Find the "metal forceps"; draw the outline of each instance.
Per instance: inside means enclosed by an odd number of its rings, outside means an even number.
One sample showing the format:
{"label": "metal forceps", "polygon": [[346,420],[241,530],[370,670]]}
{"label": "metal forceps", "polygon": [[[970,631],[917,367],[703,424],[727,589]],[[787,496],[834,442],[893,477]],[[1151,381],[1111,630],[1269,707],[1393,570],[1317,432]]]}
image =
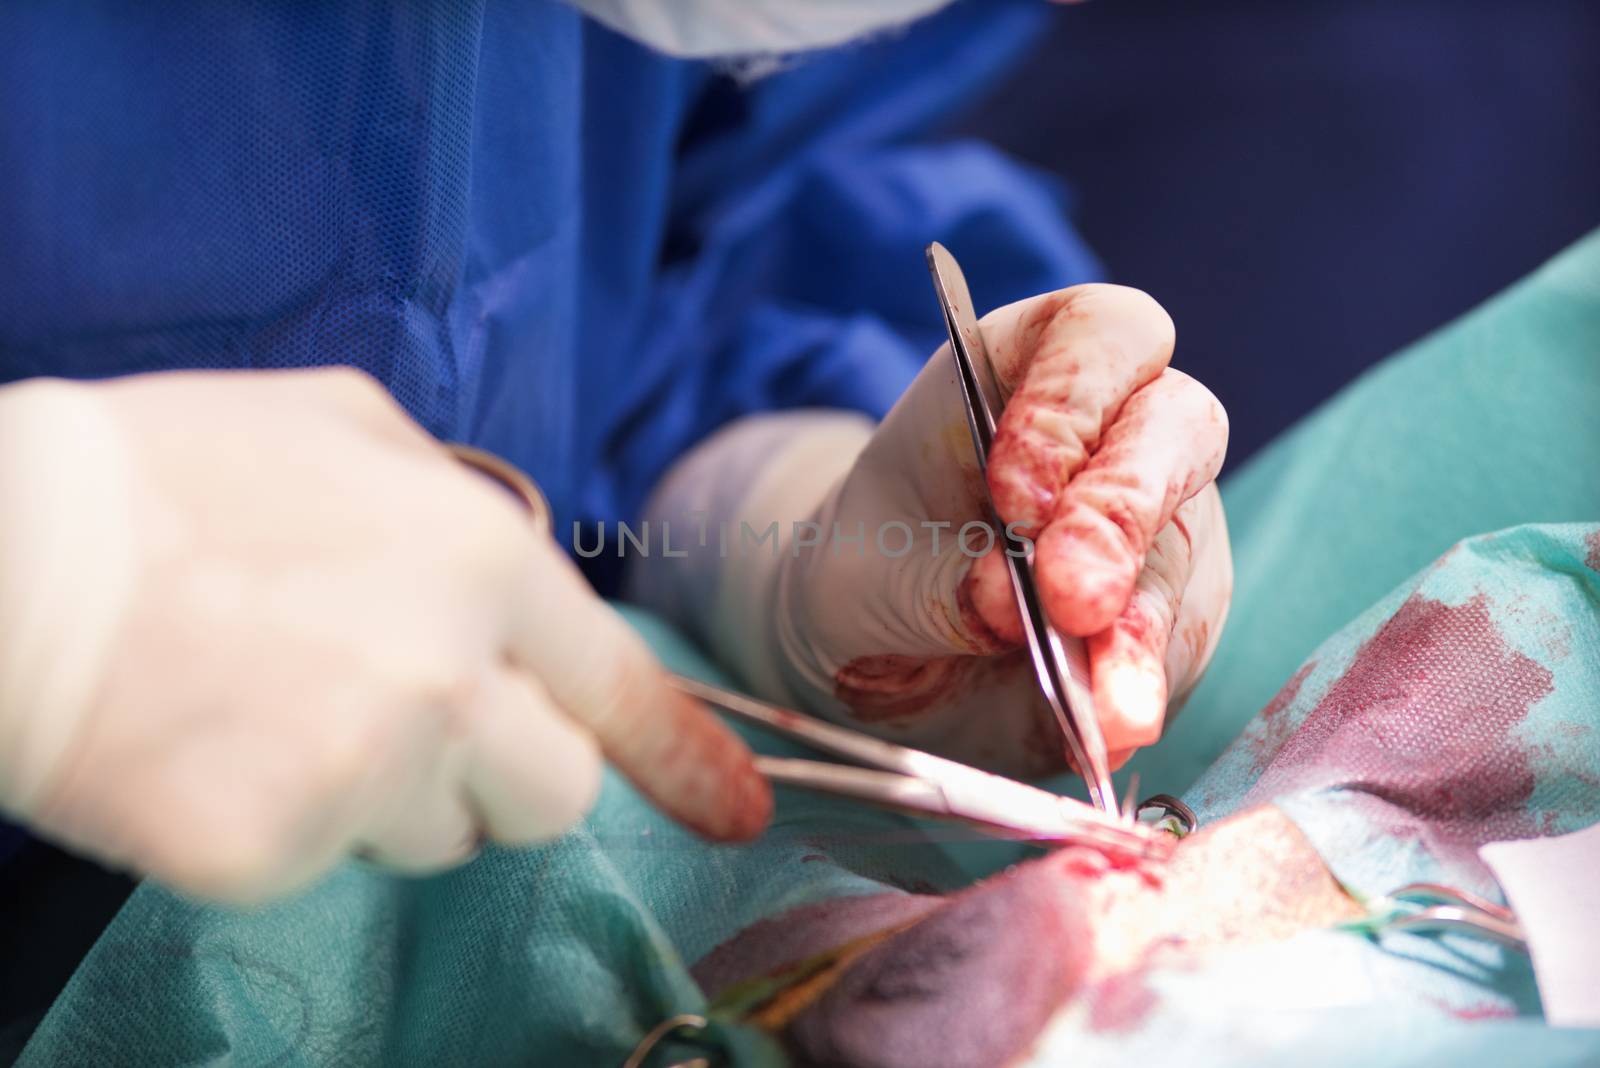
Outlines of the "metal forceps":
{"label": "metal forceps", "polygon": [[[1089,681],[1089,667],[1083,639],[1061,635],[1045,615],[1035,579],[1033,544],[1023,545],[1000,528],[991,499],[988,503],[989,521],[1001,530],[1014,594],[1019,607],[1031,659],[1043,695],[1063,733],[1067,751],[1085,781],[1094,805],[1115,818],[1121,814],[1111,777],[1107,747],[1098,722]],[[936,242],[926,248],[929,267],[943,313],[963,393],[967,419],[981,475],[985,476],[1003,401],[963,273],[949,251]]]}
{"label": "metal forceps", "polygon": [[993,837],[1055,845],[1085,845],[1116,856],[1158,859],[1168,854],[1177,838],[1080,802],[998,775],[791,711],[681,675],[671,675],[673,686],[734,716],[855,764],[837,764],[814,760],[757,755],[756,769],[776,783],[855,799],[925,817],[963,823]]}
{"label": "metal forceps", "polygon": [[1427,932],[1458,931],[1526,952],[1527,940],[1520,922],[1510,909],[1460,889],[1433,883],[1412,883],[1390,892],[1387,897],[1390,902],[1409,903],[1423,906],[1414,911],[1397,908],[1378,922],[1377,929],[1380,933],[1399,931]]}

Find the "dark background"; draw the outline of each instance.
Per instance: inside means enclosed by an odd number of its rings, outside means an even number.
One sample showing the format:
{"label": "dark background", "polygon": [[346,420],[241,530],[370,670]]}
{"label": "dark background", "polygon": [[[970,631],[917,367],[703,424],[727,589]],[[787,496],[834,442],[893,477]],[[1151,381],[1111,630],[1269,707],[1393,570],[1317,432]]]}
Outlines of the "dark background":
{"label": "dark background", "polygon": [[1075,192],[1075,220],[1113,279],[1148,290],[1171,311],[1178,328],[1177,364],[1205,381],[1228,407],[1233,427],[1231,466],[1371,364],[1503,288],[1600,223],[1600,4],[1590,0],[1277,0],[1093,0],[1062,8],[1036,51],[995,94],[959,119],[951,133],[982,137],[1061,176]]}

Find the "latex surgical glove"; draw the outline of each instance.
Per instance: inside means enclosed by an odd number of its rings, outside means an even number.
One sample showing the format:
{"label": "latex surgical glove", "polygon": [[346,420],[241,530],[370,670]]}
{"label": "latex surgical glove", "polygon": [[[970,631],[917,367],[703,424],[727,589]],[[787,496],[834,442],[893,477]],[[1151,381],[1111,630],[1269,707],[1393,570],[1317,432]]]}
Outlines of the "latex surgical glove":
{"label": "latex surgical glove", "polygon": [[[669,472],[650,507],[651,517],[691,544],[689,558],[635,561],[635,594],[693,627],[761,693],[901,740],[1018,774],[1058,770],[1064,763],[1060,731],[1038,694],[998,538],[985,535],[983,489],[948,348],[935,354],[880,426],[842,413],[803,413],[746,420],[723,431]],[[1097,711],[1115,765],[1159,738],[1167,712],[1196,684],[1215,648],[1231,597],[1232,571],[1225,522],[1214,482],[1226,448],[1226,415],[1208,390],[1168,365],[1174,342],[1171,320],[1149,296],[1122,286],[1084,285],[1026,300],[992,312],[980,324],[1007,400],[987,477],[1001,520],[1036,541],[1037,573],[1046,610],[1063,633],[1086,637]],[[696,551],[698,524],[730,532],[713,549]],[[778,523],[776,553],[753,538]]]}
{"label": "latex surgical glove", "polygon": [[525,844],[552,838],[583,816],[596,796],[605,756],[667,811],[710,838],[748,838],[765,824],[771,797],[741,742],[703,708],[669,688],[648,650],[501,488],[450,459],[372,380],[349,370],[146,375],[91,385],[38,380],[0,389],[0,810],[49,838],[199,895],[249,903],[303,885],[353,851],[408,871],[430,871],[467,858],[481,838]]}

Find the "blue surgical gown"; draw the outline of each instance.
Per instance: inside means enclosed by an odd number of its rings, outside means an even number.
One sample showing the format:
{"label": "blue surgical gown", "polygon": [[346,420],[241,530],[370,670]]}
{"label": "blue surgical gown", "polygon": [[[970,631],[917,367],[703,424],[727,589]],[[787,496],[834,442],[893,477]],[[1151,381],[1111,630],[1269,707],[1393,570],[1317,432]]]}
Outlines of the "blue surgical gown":
{"label": "blue surgical gown", "polygon": [[912,28],[792,63],[763,79],[655,55],[556,2],[106,3],[6,5],[0,18],[0,383],[42,375],[93,378],[177,368],[277,368],[344,363],[372,372],[432,434],[493,449],[531,472],[551,499],[559,526],[630,517],[670,461],[716,426],[751,410],[826,405],[883,413],[936,344],[940,330],[920,248],[938,238],[961,255],[982,305],[1089,279],[1096,267],[1066,223],[1061,190],[978,143],[937,141],[937,126],[1007,68],[1050,14],[1037,0],[967,0]]}

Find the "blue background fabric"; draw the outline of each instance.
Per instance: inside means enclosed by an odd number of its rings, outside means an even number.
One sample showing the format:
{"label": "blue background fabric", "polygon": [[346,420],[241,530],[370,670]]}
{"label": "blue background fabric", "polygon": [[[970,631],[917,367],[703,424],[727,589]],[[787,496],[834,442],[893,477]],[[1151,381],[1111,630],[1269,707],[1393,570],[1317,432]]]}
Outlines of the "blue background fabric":
{"label": "blue background fabric", "polygon": [[[89,378],[180,368],[279,368],[346,363],[373,373],[431,433],[493,449],[532,473],[550,498],[559,525],[631,518],[665,466],[710,430],[746,412],[797,406],[841,407],[882,415],[936,344],[941,328],[922,269],[921,248],[937,236],[963,253],[990,304],[1093,278],[1097,267],[1067,224],[1062,188],[973,141],[919,142],[946,112],[998,76],[1035,35],[1048,12],[1027,0],[966,2],[907,31],[813,58],[744,88],[708,67],[659,57],[556,3],[127,4],[111,1],[77,6],[7,5],[0,13],[0,236],[0,383],[41,375]],[[619,558],[608,554],[587,564],[601,590],[614,588]],[[21,840],[0,823],[0,863]]]}
{"label": "blue background fabric", "polygon": [[935,236],[956,244],[995,303],[1091,277],[1096,267],[1065,223],[1060,188],[976,143],[918,144],[941,116],[997,76],[1033,37],[1047,12],[1034,3],[964,3],[907,31],[813,58],[742,90],[706,66],[663,59],[548,0],[532,3],[139,5],[13,5],[0,14],[0,153],[9,163],[0,179],[0,382],[46,374],[88,378],[164,369],[352,364],[375,374],[433,434],[497,450],[536,475],[561,520],[628,518],[670,459],[715,426],[747,411],[804,404],[884,412],[937,341],[920,251]]}

